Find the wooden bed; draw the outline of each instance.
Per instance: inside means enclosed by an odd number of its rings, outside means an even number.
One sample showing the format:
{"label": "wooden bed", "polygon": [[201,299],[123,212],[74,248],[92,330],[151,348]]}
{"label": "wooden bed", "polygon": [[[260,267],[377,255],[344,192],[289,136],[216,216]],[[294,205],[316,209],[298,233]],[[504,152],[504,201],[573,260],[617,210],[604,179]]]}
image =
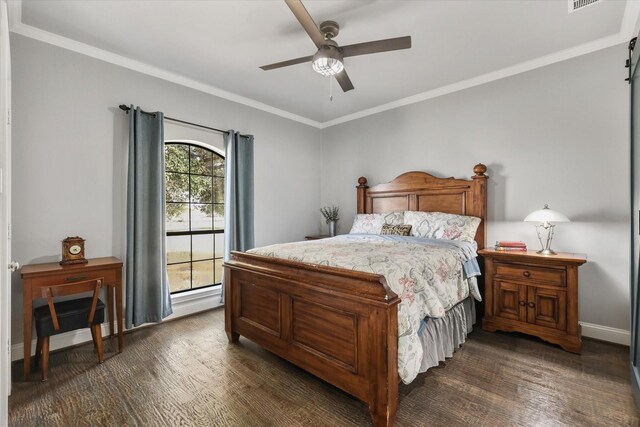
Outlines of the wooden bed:
{"label": "wooden bed", "polygon": [[[224,264],[226,302],[225,329],[230,342],[236,342],[241,335],[259,344],[270,351],[367,403],[374,426],[392,426],[398,403],[397,324],[397,309],[400,299],[387,285],[385,278],[379,275],[237,252],[232,252],[230,260]],[[485,247],[486,203],[486,166],[479,164],[473,168],[475,175],[470,179],[438,178],[423,172],[408,172],[387,183],[368,187],[366,177],[359,178],[357,189],[357,213],[373,213],[408,210],[421,211],[436,211],[474,216],[482,219],[475,238],[479,249]]]}

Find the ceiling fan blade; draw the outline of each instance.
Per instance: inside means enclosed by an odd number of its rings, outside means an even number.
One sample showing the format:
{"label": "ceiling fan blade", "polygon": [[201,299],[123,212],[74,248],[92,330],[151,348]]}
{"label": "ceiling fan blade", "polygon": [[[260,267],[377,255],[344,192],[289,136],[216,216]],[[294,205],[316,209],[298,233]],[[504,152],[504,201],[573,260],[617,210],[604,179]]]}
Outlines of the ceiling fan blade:
{"label": "ceiling fan blade", "polygon": [[302,57],[285,61],[279,62],[259,67],[265,71],[271,70],[275,69],[289,66],[312,61],[313,56],[305,56],[307,57]]}
{"label": "ceiling fan blade", "polygon": [[403,37],[393,38],[375,41],[361,43],[344,46],[340,46],[344,57],[349,57],[361,55],[377,53],[411,48],[411,36],[405,36]]}
{"label": "ceiling fan blade", "polygon": [[341,72],[335,75],[336,79],[340,85],[344,93],[345,92],[355,89],[348,75],[347,74],[345,69],[344,68]]}
{"label": "ceiling fan blade", "polygon": [[317,25],[300,0],[284,0],[314,43],[318,49],[325,43],[325,40]]}

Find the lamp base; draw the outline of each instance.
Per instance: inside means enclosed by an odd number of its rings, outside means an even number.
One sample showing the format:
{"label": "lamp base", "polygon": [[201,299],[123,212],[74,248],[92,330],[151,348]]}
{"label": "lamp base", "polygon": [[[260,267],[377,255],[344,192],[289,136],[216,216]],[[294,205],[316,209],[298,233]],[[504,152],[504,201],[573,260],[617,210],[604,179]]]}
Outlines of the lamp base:
{"label": "lamp base", "polygon": [[535,252],[538,254],[544,255],[547,256],[557,255],[558,254],[554,251],[550,249],[545,249]]}

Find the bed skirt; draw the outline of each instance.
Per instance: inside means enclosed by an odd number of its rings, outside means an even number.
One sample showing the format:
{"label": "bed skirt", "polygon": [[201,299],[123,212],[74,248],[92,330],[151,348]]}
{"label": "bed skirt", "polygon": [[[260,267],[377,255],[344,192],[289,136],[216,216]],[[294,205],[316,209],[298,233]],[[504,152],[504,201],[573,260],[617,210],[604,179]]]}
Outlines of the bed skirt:
{"label": "bed skirt", "polygon": [[475,301],[471,296],[459,303],[448,311],[444,317],[440,318],[426,318],[422,325],[419,335],[424,352],[424,356],[420,368],[420,372],[425,372],[430,368],[436,366],[447,358],[451,358],[454,352],[465,342],[467,334],[472,331],[472,326],[476,321]]}

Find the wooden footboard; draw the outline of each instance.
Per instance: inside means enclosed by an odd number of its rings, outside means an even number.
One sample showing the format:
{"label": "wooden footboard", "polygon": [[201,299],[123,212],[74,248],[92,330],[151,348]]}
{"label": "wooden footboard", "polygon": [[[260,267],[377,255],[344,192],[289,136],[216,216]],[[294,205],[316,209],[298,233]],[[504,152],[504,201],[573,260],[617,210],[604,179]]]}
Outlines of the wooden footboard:
{"label": "wooden footboard", "polygon": [[[389,426],[393,424],[398,400],[397,346],[398,342],[397,309],[400,299],[387,285],[385,278],[377,275],[232,251],[231,261],[225,263],[226,331],[230,341],[235,343],[241,334],[265,348],[367,403],[375,426]],[[366,177],[359,178],[357,189],[357,212],[362,214],[410,210],[427,212],[433,211],[475,216],[482,219],[475,238],[479,249],[485,246],[487,167],[477,163],[472,179],[439,178],[424,172],[406,172],[390,182],[368,187]]]}
{"label": "wooden footboard", "polygon": [[226,315],[225,326],[229,340],[234,343],[241,335],[259,344],[270,351],[345,391],[368,404],[374,426],[392,426],[396,411],[398,396],[397,347],[397,307],[401,299],[388,287],[384,276],[329,267],[301,263],[233,251],[230,261],[224,264],[225,270]]}

